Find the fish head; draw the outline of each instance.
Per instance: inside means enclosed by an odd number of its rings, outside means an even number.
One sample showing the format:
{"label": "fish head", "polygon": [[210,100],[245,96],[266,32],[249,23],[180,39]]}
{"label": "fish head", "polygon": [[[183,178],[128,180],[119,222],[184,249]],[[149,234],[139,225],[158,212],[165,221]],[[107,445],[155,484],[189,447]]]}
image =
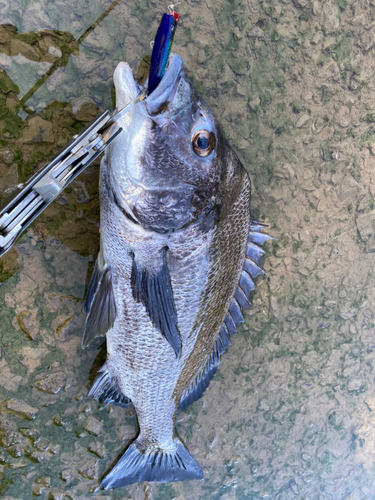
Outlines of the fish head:
{"label": "fish head", "polygon": [[[106,154],[108,167],[109,181],[117,202],[130,217],[146,229],[162,232],[178,230],[219,210],[222,204],[223,185],[239,161],[223,137],[215,117],[210,109],[200,98],[182,69],[182,60],[177,54],[171,54],[169,65],[163,78],[158,87],[144,100],[136,105],[118,121],[123,130],[109,147]],[[120,63],[116,69],[114,79],[118,110],[139,96],[140,90],[127,63]]]}

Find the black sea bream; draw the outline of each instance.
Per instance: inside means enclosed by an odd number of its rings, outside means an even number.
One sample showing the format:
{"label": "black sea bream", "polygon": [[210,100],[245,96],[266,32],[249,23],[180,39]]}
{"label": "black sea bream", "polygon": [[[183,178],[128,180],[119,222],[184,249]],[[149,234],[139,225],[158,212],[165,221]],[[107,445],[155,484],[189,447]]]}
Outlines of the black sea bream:
{"label": "black sea bream", "polygon": [[[259,247],[270,237],[260,232],[262,225],[250,221],[250,180],[238,158],[223,137],[213,114],[196,93],[183,71],[180,56],[172,55],[165,75],[156,90],[121,119],[122,132],[109,147],[101,166],[100,192],[101,208],[101,248],[89,286],[85,306],[88,313],[82,346],[86,348],[95,336],[107,334],[107,360],[97,375],[89,394],[101,402],[127,405],[130,399],[137,413],[140,432],[113,469],[106,475],[101,484],[105,489],[121,487],[138,481],[176,481],[202,478],[202,471],[178,436],[175,427],[177,408],[183,409],[200,397],[209,384],[237,326],[243,319],[241,310],[248,305],[249,294],[254,288],[253,278],[262,273],[258,263],[264,251]],[[119,63],[114,75],[118,109],[135,99],[140,90],[127,63]]]}

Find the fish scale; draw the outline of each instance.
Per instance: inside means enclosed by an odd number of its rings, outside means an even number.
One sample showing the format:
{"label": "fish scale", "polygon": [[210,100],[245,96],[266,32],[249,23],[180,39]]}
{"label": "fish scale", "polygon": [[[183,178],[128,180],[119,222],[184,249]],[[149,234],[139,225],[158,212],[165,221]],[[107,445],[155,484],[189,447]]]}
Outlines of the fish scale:
{"label": "fish scale", "polygon": [[[159,481],[166,482],[203,478],[203,472],[175,431],[175,418],[178,407],[184,408],[200,397],[207,388],[238,324],[243,321],[242,308],[249,304],[249,294],[254,288],[253,278],[263,272],[259,266],[262,251],[259,246],[270,237],[257,235],[262,228],[260,223],[252,224],[250,218],[250,181],[238,158],[223,137],[213,114],[198,96],[181,68],[181,59],[173,54],[166,74],[155,91],[123,117],[123,131],[108,149],[101,165],[101,248],[85,307],[88,313],[82,346],[86,347],[95,336],[103,334],[103,325],[107,322],[107,359],[88,394],[102,401],[124,405],[131,399],[138,417],[139,434],[101,483],[105,489],[116,488],[140,481]],[[128,66],[120,62],[114,76],[118,104],[133,100],[139,91]],[[200,143],[211,149],[200,154],[199,135],[208,139]]]}
{"label": "fish scale", "polygon": [[[120,273],[115,272],[114,285],[115,295],[121,297],[127,313],[121,312],[112,329],[107,334],[107,342],[109,353],[107,367],[114,377],[121,380],[120,387],[124,394],[131,399],[136,410],[141,429],[145,427],[146,443],[151,436],[163,443],[167,442],[166,435],[170,438],[173,434],[173,416],[177,403],[172,405],[172,412],[168,403],[171,398],[178,379],[178,366],[174,369],[171,365],[184,362],[184,353],[181,361],[172,358],[166,349],[165,342],[160,333],[152,326],[151,322],[142,305],[134,302],[130,285],[131,261],[130,255],[124,252],[123,240],[132,241],[129,229],[126,225],[121,232],[117,230],[125,224],[122,215],[114,206],[110,204],[104,187],[105,179],[102,178],[101,200],[102,214],[101,228],[103,226],[102,239],[111,242],[111,248],[107,250],[104,245],[109,265],[113,259]],[[177,292],[175,296],[179,317],[184,318],[187,327],[192,307],[179,308],[180,298],[186,303],[190,301],[184,300],[184,295],[191,295],[188,291],[184,293]],[[119,345],[126,343],[126,351],[122,353],[119,361],[115,353],[119,351]],[[182,321],[181,328],[182,337],[187,337],[189,332]],[[119,241],[113,238],[116,230],[119,234]],[[167,238],[160,237],[160,248]],[[126,332],[126,335],[118,335],[117,332]],[[182,287],[173,287],[178,291]],[[180,285],[189,282],[185,280]]]}

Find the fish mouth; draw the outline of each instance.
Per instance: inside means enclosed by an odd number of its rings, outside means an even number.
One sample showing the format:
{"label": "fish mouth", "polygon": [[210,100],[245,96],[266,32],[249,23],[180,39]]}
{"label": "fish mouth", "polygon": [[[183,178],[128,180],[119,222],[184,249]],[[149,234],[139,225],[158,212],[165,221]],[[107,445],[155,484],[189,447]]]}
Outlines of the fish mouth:
{"label": "fish mouth", "polygon": [[[182,75],[182,59],[177,54],[171,53],[168,66],[164,75],[161,81],[154,91],[141,102],[136,105],[137,111],[134,109],[122,117],[119,122],[124,126],[129,124],[132,116],[139,113],[155,121],[160,121],[160,125],[164,124],[169,117],[168,111],[176,93],[178,85]],[[120,110],[139,97],[140,92],[144,91],[148,83],[148,79],[142,88],[138,85],[128,64],[124,62],[120,62],[117,67],[114,74],[114,82],[116,90],[116,108]]]}
{"label": "fish mouth", "polygon": [[154,91],[145,99],[145,106],[148,113],[152,118],[158,115],[164,115],[168,108],[168,105],[172,102],[175,95],[182,72],[182,59],[177,54],[171,53],[168,66],[164,75],[161,81]]}

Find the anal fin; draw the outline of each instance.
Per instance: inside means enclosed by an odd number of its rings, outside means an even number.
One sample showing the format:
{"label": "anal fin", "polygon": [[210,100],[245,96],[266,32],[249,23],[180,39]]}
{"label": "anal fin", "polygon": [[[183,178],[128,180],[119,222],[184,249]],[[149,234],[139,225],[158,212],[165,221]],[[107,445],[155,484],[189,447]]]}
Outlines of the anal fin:
{"label": "anal fin", "polygon": [[126,408],[131,404],[131,400],[124,395],[122,393],[118,388],[115,383],[111,378],[107,369],[104,364],[99,371],[89,392],[88,396],[100,401],[102,403],[106,404],[111,403]]}

